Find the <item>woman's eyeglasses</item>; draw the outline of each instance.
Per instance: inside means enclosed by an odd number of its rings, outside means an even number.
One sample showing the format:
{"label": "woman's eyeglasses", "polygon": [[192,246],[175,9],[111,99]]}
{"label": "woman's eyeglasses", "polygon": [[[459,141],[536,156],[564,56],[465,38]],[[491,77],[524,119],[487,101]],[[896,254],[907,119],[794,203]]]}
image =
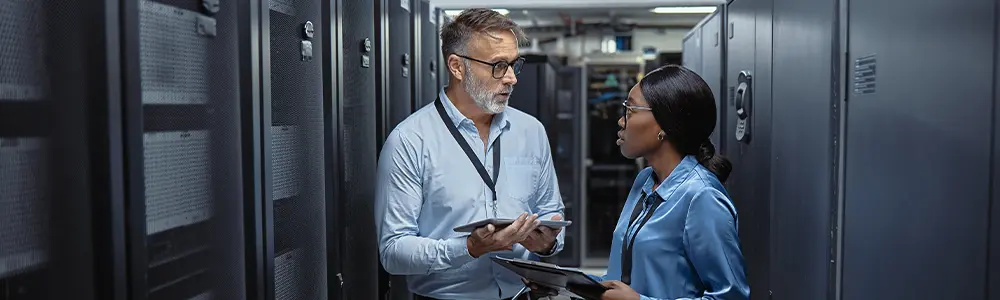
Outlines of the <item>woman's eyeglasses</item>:
{"label": "woman's eyeglasses", "polygon": [[511,62],[503,61],[499,61],[495,63],[492,63],[476,59],[462,55],[454,54],[457,56],[480,63],[487,65],[492,66],[492,74],[493,78],[498,79],[502,79],[506,73],[509,67],[512,67],[515,75],[519,74],[522,68],[525,61],[524,57],[520,57]]}
{"label": "woman's eyeglasses", "polygon": [[649,107],[641,106],[631,106],[626,102],[621,102],[622,106],[620,110],[620,114],[623,116],[625,125],[627,126],[629,116],[631,115],[633,111],[638,110],[642,110],[649,111],[653,110]]}

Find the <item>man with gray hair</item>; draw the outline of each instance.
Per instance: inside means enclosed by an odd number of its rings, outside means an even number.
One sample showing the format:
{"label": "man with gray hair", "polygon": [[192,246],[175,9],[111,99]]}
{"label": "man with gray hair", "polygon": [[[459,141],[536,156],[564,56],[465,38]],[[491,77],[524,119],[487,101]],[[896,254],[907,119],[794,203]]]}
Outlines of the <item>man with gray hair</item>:
{"label": "man with gray hair", "polygon": [[[389,274],[406,275],[409,288],[419,299],[506,299],[516,295],[524,286],[516,274],[492,262],[491,257],[530,259],[554,255],[563,249],[563,231],[539,225],[539,220],[561,220],[564,207],[559,191],[546,132],[540,122],[532,116],[506,106],[524,59],[518,55],[518,40],[524,38],[521,29],[507,17],[488,9],[468,9],[441,30],[442,50],[450,76],[450,82],[434,102],[413,113],[393,130],[384,144],[378,163],[375,214],[381,262]],[[488,218],[517,219],[514,223],[505,227],[483,226],[468,234],[453,231],[456,227]]]}

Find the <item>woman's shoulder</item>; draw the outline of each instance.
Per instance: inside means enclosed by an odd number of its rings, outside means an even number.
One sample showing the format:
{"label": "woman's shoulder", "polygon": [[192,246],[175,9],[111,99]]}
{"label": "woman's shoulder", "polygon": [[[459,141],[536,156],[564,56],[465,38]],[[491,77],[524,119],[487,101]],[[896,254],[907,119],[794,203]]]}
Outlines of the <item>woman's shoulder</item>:
{"label": "woman's shoulder", "polygon": [[683,183],[693,188],[718,191],[728,196],[724,186],[712,172],[699,165],[698,167],[693,169],[691,176]]}

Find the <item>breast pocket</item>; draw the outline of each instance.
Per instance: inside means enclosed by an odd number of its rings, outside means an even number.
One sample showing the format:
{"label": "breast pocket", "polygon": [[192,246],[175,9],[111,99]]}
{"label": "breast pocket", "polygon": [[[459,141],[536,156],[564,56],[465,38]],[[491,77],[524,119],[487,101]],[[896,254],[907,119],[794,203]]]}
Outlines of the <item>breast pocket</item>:
{"label": "breast pocket", "polygon": [[503,167],[507,169],[502,171],[506,181],[503,189],[510,198],[523,202],[527,202],[531,200],[537,190],[540,170],[540,165],[535,158],[527,157],[510,157],[505,159]]}

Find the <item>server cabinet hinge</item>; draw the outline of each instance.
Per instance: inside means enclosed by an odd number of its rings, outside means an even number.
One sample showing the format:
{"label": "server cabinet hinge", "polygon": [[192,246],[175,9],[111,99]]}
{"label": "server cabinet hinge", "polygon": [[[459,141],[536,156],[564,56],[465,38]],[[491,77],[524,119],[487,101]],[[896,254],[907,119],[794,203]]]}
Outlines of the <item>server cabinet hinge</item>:
{"label": "server cabinet hinge", "polygon": [[302,40],[304,41],[301,41],[301,60],[304,61],[311,61],[313,58],[313,47],[311,41],[306,40]]}
{"label": "server cabinet hinge", "polygon": [[372,43],[369,38],[365,38],[362,42],[361,47],[362,52],[361,59],[362,60],[361,65],[362,68],[370,68],[371,64],[370,58],[368,54],[372,51]]}
{"label": "server cabinet hinge", "polygon": [[202,16],[198,15],[196,19],[197,33],[204,36],[215,37],[217,34],[217,22],[213,17]]}
{"label": "server cabinet hinge", "polygon": [[202,7],[207,14],[213,15],[219,12],[220,6],[219,0],[202,0]]}
{"label": "server cabinet hinge", "polygon": [[313,22],[309,21],[306,21],[303,25],[303,38],[306,39],[310,40],[314,37],[315,29]]}

